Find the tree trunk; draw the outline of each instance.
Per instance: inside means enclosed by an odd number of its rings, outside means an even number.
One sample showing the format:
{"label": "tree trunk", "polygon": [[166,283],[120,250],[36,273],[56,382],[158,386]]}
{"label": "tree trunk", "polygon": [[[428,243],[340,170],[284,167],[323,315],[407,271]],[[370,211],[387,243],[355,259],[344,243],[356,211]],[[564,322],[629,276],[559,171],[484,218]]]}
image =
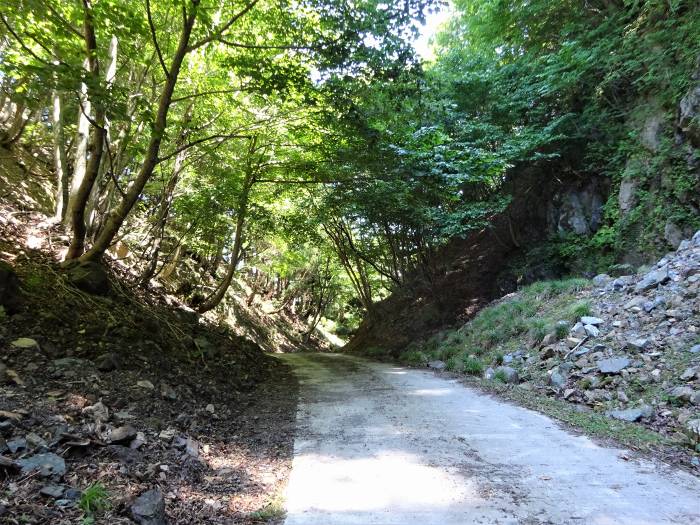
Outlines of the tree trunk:
{"label": "tree trunk", "polygon": [[[113,169],[112,163],[111,152],[107,149],[107,155],[103,155],[101,161],[96,180],[92,187],[86,206],[87,227],[89,232],[97,220],[97,206],[100,196],[104,190],[108,173]],[[108,90],[112,87],[116,76],[118,52],[118,38],[113,34],[110,41],[109,54],[109,64],[106,70],[105,77],[106,86]],[[104,125],[105,141],[106,141],[105,148],[109,148],[111,141],[111,124],[108,118],[105,117]]]}
{"label": "tree trunk", "polygon": [[[105,125],[106,117],[103,102],[98,94],[91,93],[89,86],[87,92],[95,108],[93,131],[89,151],[89,159],[86,166],[84,177],[74,192],[70,204],[70,221],[73,232],[70,246],[65,259],[73,259],[79,257],[83,252],[86,232],[85,217],[86,205],[99,171],[104,148],[106,133]],[[84,35],[87,55],[88,71],[95,86],[99,83],[99,66],[91,0],[83,0],[84,28]]]}
{"label": "tree trunk", "polygon": [[14,114],[11,126],[4,132],[0,136],[0,145],[4,147],[10,146],[20,138],[24,130],[29,119],[26,110],[26,106],[22,101],[14,105]]}
{"label": "tree trunk", "polygon": [[[234,242],[231,258],[226,274],[222,282],[212,295],[205,300],[200,306],[198,310],[201,314],[216,307],[223,299],[233,279],[240,258],[243,239],[243,234],[249,199],[250,191],[255,181],[250,165],[248,171],[241,196],[239,201],[238,212]],[[254,140],[250,150],[254,150]]]}
{"label": "tree trunk", "polygon": [[[82,83],[79,94],[78,123],[74,157],[73,170],[68,199],[67,203],[65,204],[64,223],[68,228],[72,227],[72,220],[74,215],[72,210],[76,202],[76,198],[80,187],[85,177],[87,166],[87,156],[90,131],[90,122],[88,116],[91,111],[91,104],[88,95],[88,89],[86,84]],[[84,67],[88,69],[88,61],[86,59]]]}
{"label": "tree trunk", "polygon": [[54,165],[57,184],[56,191],[56,202],[54,220],[59,223],[65,218],[69,189],[69,177],[65,144],[65,138],[63,126],[63,108],[61,96],[57,91],[53,91],[53,98],[52,119],[54,150]]}
{"label": "tree trunk", "polygon": [[178,77],[183,61],[188,51],[189,41],[195,21],[199,2],[192,0],[193,8],[190,14],[185,18],[178,45],[162,91],[156,116],[152,129],[146,154],[139,173],[115,210],[109,215],[97,237],[92,248],[82,255],[80,260],[87,261],[99,260],[107,249],[140,196],[146,184],[150,178],[157,164],[160,147],[167,125],[167,118]]}
{"label": "tree trunk", "polygon": [[[148,256],[149,262],[141,276],[140,281],[141,286],[147,284],[153,276],[157,268],[161,245],[165,234],[165,228],[170,210],[172,205],[174,192],[180,177],[187,155],[187,150],[183,150],[176,155],[173,167],[173,172],[163,192],[154,227],[154,234]],[[188,126],[192,116],[194,103],[192,101],[186,110],[179,138],[176,142],[176,147],[181,147],[186,143],[188,132]]]}

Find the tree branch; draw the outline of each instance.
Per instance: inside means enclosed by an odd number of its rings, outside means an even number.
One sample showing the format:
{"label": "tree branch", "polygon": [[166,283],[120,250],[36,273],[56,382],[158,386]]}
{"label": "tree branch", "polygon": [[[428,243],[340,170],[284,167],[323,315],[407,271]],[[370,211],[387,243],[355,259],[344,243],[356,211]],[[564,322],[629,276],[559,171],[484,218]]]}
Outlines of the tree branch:
{"label": "tree branch", "polygon": [[260,0],[251,0],[243,9],[232,17],[224,24],[220,28],[215,30],[212,34],[189,46],[187,50],[189,52],[198,48],[212,41],[220,39],[227,30],[241,18],[247,14],[258,2]]}
{"label": "tree branch", "polygon": [[163,57],[157,38],[156,30],[153,21],[151,9],[150,4],[150,0],[146,0],[146,8],[148,23],[152,40],[158,57],[159,62],[167,78],[169,76],[169,72],[164,61]]}
{"label": "tree branch", "polygon": [[173,151],[165,156],[159,157],[155,163],[159,164],[175,156],[179,153],[194,146],[211,140],[222,139],[226,140],[236,138],[252,138],[248,135],[226,134],[216,134],[210,136],[199,139],[188,143],[182,146],[177,148]]}

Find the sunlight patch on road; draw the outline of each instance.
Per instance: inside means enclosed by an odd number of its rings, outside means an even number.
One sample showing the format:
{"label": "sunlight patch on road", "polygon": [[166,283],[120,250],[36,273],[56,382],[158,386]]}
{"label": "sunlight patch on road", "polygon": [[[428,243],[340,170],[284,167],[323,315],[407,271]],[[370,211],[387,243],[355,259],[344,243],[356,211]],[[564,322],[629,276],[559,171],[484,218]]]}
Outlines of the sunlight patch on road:
{"label": "sunlight patch on road", "polygon": [[312,509],[329,512],[362,512],[378,510],[388,510],[404,512],[420,512],[433,508],[445,508],[457,503],[479,505],[483,502],[473,481],[441,469],[420,463],[418,456],[401,451],[388,450],[370,457],[354,459],[313,454],[305,454],[295,458],[292,478],[287,496],[288,512],[292,514]]}

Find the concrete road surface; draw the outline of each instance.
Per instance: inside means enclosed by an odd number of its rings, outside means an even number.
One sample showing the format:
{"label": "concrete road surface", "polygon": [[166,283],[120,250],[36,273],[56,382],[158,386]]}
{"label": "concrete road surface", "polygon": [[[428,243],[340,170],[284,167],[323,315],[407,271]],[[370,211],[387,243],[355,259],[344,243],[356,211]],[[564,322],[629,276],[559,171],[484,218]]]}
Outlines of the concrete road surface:
{"label": "concrete road surface", "polygon": [[700,524],[700,479],[645,459],[622,460],[623,450],[598,446],[588,438],[569,432],[547,417],[503,402],[426,371],[411,370],[342,355],[316,354],[290,354],[280,357],[293,367],[302,384],[292,471],[288,488],[286,525],[331,525],[588,524],[660,525],[665,523]]}

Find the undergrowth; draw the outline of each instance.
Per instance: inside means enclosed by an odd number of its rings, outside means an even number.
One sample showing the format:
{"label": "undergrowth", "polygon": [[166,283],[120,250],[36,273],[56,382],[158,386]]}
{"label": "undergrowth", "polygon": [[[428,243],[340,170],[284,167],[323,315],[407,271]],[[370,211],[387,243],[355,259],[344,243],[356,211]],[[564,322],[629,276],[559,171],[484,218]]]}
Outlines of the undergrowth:
{"label": "undergrowth", "polygon": [[[516,294],[483,309],[470,321],[458,329],[438,333],[424,341],[411,343],[399,356],[399,361],[410,366],[424,366],[429,360],[443,360],[448,370],[478,377],[487,366],[502,364],[504,355],[516,350],[524,344],[542,340],[547,334],[553,334],[558,340],[566,337],[572,324],[581,317],[592,313],[590,303],[579,299],[578,294],[590,285],[587,279],[571,278],[569,279],[537,282],[524,288]],[[370,348],[365,353],[368,357],[379,358],[387,357],[386,351],[378,348]]]}

